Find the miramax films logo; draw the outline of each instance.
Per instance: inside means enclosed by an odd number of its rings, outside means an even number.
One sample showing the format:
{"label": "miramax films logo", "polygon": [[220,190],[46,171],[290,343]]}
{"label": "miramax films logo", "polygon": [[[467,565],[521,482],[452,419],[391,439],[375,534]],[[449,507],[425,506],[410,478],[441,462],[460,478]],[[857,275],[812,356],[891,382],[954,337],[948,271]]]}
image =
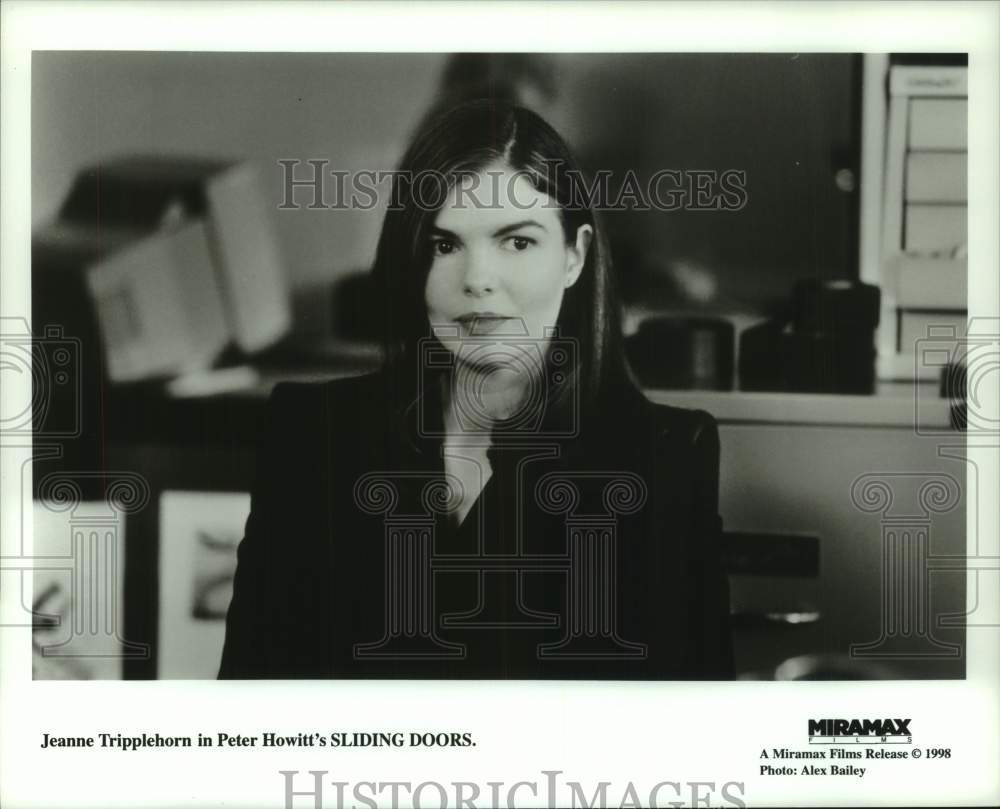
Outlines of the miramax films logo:
{"label": "miramax films logo", "polygon": [[909,729],[910,719],[854,719],[810,719],[808,723],[809,743],[816,744],[912,744],[912,736]]}

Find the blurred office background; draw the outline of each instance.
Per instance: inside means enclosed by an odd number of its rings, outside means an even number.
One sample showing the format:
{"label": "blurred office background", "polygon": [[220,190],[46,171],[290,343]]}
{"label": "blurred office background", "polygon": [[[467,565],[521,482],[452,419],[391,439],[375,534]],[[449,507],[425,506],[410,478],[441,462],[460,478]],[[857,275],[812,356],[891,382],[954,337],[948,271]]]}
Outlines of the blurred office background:
{"label": "blurred office background", "polygon": [[[297,208],[282,209],[288,160],[298,161],[295,177],[309,177],[309,159],[346,172],[393,169],[420,120],[456,100],[490,95],[515,98],[547,118],[571,143],[586,168],[647,179],[661,169],[745,171],[746,203],[740,210],[610,211],[605,214],[623,298],[630,361],[649,398],[713,411],[723,427],[722,499],[740,672],[747,677],[962,677],[964,579],[933,560],[965,549],[965,462],[936,452],[963,424],[961,362],[914,370],[915,349],[926,324],[952,327],[964,321],[964,185],[953,178],[964,162],[965,114],[960,58],[836,54],[308,54],[39,52],[32,63],[32,319],[36,364],[55,375],[34,404],[36,445],[34,480],[38,532],[57,559],[35,592],[37,676],[212,677],[217,666],[236,546],[243,531],[257,420],[267,391],[280,379],[320,379],[372,369],[378,358],[365,308],[372,305],[367,280],[383,210],[309,208],[310,191],[296,189]],[[118,593],[114,631],[100,641],[124,654],[103,668],[81,666],[93,637],[51,617],[74,606],[61,583],[82,574],[75,548],[93,539],[124,574],[103,589]],[[888,625],[881,605],[897,596],[886,554],[896,553],[885,528],[902,517],[921,543],[918,563],[900,575],[921,592],[913,608],[953,617],[942,626],[922,612],[903,625]],[[892,86],[926,74],[954,84],[929,107],[918,90]],[[879,511],[865,495],[877,472],[906,490]],[[893,198],[893,167],[902,160],[911,182]],[[930,510],[921,486],[936,483],[949,495]],[[927,142],[898,140],[901,113],[908,132],[928,131]]]}
{"label": "blurred office background", "polygon": [[[608,216],[608,224],[620,246],[622,278],[643,272],[666,276],[677,262],[705,268],[719,289],[705,301],[715,310],[767,312],[801,275],[846,277],[855,272],[857,188],[838,185],[838,171],[857,172],[859,160],[859,57],[851,55],[506,55],[378,54],[42,53],[34,58],[32,218],[40,226],[55,215],[79,170],[134,153],[251,160],[261,168],[272,200],[281,200],[283,172],[279,159],[326,159],[333,170],[393,169],[417,123],[444,98],[511,94],[533,107],[566,137],[589,170],[608,169],[619,179],[629,168],[645,179],[659,169],[739,169],[747,172],[748,204],[738,217],[714,210]],[[296,291],[369,267],[382,217],[358,210],[277,212],[276,222],[291,288]]]}

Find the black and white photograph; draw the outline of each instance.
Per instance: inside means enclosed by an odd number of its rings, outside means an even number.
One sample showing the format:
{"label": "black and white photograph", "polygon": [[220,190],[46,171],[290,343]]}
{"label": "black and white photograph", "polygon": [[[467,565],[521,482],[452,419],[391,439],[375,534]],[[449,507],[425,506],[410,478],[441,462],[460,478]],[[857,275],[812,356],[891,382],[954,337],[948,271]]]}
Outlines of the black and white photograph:
{"label": "black and white photograph", "polygon": [[[867,39],[733,45],[733,38],[651,46],[640,19],[678,10],[669,4],[626,4],[637,38],[528,47],[512,36],[462,40],[475,12],[458,3],[428,4],[438,24],[455,8],[454,37],[437,32],[424,46],[343,45],[351,29],[419,15],[394,3],[295,4],[273,45],[251,46],[241,23],[217,47],[155,44],[74,45],[60,36],[17,57],[31,72],[16,93],[28,162],[3,180],[27,231],[15,249],[5,236],[4,283],[19,294],[3,311],[4,649],[23,647],[18,686],[61,702],[88,692],[166,710],[46,723],[26,733],[36,763],[121,751],[147,768],[171,755],[240,756],[261,806],[555,805],[557,768],[574,806],[890,803],[892,780],[947,781],[997,751],[995,718],[977,752],[963,752],[939,716],[921,718],[932,694],[962,694],[955,707],[988,716],[998,696],[979,697],[985,639],[997,626],[996,450],[1000,344],[996,261],[996,99],[981,103],[983,85],[997,91],[997,33],[966,44],[943,33]],[[673,790],[650,791],[655,767],[610,752],[608,778],[543,751],[537,733],[580,737],[586,715],[612,735],[641,720],[616,702],[665,719],[682,703],[669,744]],[[501,717],[512,705],[535,715],[535,770],[471,798],[446,779],[475,782],[499,726],[509,747],[518,732]],[[388,794],[341,747],[421,780],[418,759],[442,750],[414,795]],[[772,729],[721,730],[742,708],[788,698]],[[169,788],[134,805],[222,805],[223,784],[181,797]],[[605,707],[544,717],[555,694]],[[987,806],[992,767],[955,799]],[[537,6],[497,3],[486,14],[524,10],[526,27],[546,24]],[[203,4],[235,14],[278,14],[275,4]],[[615,17],[609,3],[550,4],[561,25],[560,5]],[[482,715],[445,708],[445,695],[480,703]],[[338,36],[305,35],[311,10]],[[777,16],[803,31],[804,14],[778,3]],[[1000,24],[1000,7],[959,12]],[[715,759],[706,722],[727,737]],[[453,772],[463,747],[470,772]]]}
{"label": "black and white photograph", "polygon": [[[966,458],[937,448],[961,442],[965,411],[967,59],[963,54],[281,54],[36,52],[33,56],[33,161],[32,322],[37,346],[71,344],[78,378],[36,412],[36,430],[78,419],[79,432],[34,464],[35,496],[44,504],[57,484],[78,485],[84,501],[106,496],[114,477],[78,479],[102,465],[141,474],[150,502],[122,515],[129,549],[122,639],[149,646],[150,656],[130,659],[123,676],[148,677],[179,669],[228,678],[936,679],[963,678],[964,569]],[[174,665],[162,611],[178,587],[162,564],[185,542],[151,517],[178,490],[249,492],[250,514],[235,513],[228,531],[242,534],[230,603],[200,619],[225,621],[224,641],[194,667]],[[863,184],[882,155],[884,198],[870,206]],[[878,262],[862,269],[862,239],[877,240]]]}

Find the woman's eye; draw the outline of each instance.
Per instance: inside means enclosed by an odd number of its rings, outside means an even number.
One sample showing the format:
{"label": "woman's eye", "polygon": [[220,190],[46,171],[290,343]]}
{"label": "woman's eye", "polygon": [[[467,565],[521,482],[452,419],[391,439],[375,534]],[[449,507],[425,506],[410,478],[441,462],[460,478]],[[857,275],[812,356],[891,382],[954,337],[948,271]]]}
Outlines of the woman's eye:
{"label": "woman's eye", "polygon": [[523,251],[536,242],[529,237],[519,236],[512,236],[505,240],[510,248],[516,251]]}
{"label": "woman's eye", "polygon": [[432,251],[435,256],[440,256],[447,255],[453,252],[455,248],[454,243],[446,240],[434,240],[432,243]]}

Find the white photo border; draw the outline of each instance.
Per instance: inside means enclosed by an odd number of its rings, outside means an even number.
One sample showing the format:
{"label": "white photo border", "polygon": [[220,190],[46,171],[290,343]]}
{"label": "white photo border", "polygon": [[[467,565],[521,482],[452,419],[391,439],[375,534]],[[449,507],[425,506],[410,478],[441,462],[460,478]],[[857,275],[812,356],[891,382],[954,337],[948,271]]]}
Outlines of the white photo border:
{"label": "white photo border", "polygon": [[[0,802],[10,807],[283,806],[283,770],[326,770],[326,781],[540,781],[542,770],[561,770],[563,779],[651,785],[662,781],[745,782],[743,798],[749,806],[988,804],[1000,801],[997,771],[1000,659],[997,632],[969,630],[967,679],[947,682],[726,683],[282,682],[37,682],[32,679],[28,629],[0,629],[0,753],[4,775]],[[998,3],[513,3],[227,3],[5,2],[2,6],[2,287],[0,314],[25,318],[30,311],[30,104],[31,50],[420,51],[624,51],[969,52],[970,317],[997,318],[1000,202],[998,191]],[[866,779],[771,781],[756,776],[760,748],[797,744],[812,716],[914,716],[923,737],[957,753],[939,768],[876,769]],[[42,732],[69,735],[146,731],[170,734],[388,730],[471,731],[477,747],[427,750],[341,749],[41,750]],[[4,445],[1,459],[3,556],[14,556],[21,542],[21,519],[31,500],[17,499],[26,449]],[[996,446],[973,449],[982,493],[1000,490]],[[996,547],[998,528],[994,501],[967,519]],[[977,608],[1000,625],[997,591],[986,589]],[[15,613],[18,592],[3,588],[0,617]],[[990,390],[983,412],[997,414],[996,390]],[[4,398],[24,401],[30,390],[4,390]],[[518,805],[545,804],[524,791]]]}

